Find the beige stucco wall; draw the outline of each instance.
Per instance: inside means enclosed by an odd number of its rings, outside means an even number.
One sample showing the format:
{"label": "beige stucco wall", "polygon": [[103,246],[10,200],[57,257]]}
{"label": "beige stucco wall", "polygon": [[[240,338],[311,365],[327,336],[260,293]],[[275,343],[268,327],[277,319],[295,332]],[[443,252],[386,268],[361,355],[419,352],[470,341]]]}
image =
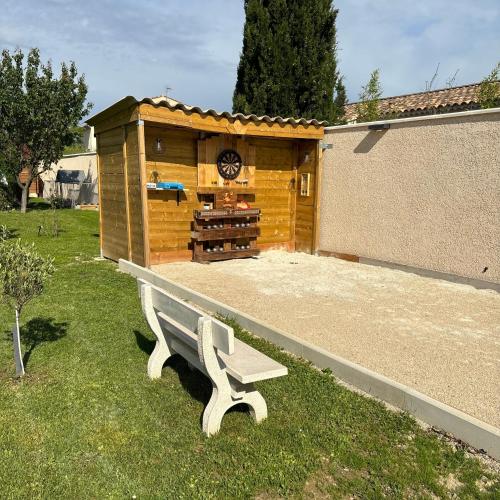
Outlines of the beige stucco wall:
{"label": "beige stucco wall", "polygon": [[[74,200],[76,204],[98,204],[98,186],[97,167],[96,152],[91,152],[64,156],[60,161],[49,170],[41,174],[41,178],[44,183],[43,197],[47,198],[57,190],[62,189],[62,193],[63,197]],[[71,170],[82,170],[85,175],[85,179],[80,189],[76,188],[72,185],[66,185],[56,186],[55,181],[58,169]]]}
{"label": "beige stucco wall", "polygon": [[326,129],[325,141],[332,144],[333,148],[325,151],[322,176],[320,227],[320,250],[348,254],[493,282],[500,283],[500,109],[391,121],[388,131],[369,131],[366,123]]}

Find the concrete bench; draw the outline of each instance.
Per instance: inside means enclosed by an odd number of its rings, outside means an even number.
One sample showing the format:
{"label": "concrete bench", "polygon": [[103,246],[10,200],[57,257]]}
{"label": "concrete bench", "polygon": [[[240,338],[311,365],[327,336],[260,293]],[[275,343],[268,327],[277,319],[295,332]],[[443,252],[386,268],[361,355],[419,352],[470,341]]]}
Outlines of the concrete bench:
{"label": "concrete bench", "polygon": [[177,353],[187,361],[190,367],[198,369],[211,380],[213,387],[212,395],[203,415],[202,423],[203,431],[209,436],[218,432],[224,415],[232,406],[242,403],[247,404],[254,419],[259,422],[267,417],[267,406],[263,396],[253,387],[255,382],[286,375],[287,368],[251,347],[235,338],[233,329],[178,298],[139,278],[138,283],[143,312],[149,325],[156,337],[156,345],[149,359],[147,370],[148,376],[153,379],[161,377],[163,365],[170,356]]}

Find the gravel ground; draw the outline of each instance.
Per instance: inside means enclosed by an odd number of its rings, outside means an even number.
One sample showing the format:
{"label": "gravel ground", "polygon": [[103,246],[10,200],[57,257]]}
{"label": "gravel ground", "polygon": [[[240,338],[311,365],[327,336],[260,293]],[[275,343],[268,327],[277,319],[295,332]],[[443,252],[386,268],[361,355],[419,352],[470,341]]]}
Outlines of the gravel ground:
{"label": "gravel ground", "polygon": [[189,262],[166,264],[152,267],[155,271],[171,279],[241,310],[343,357],[416,389],[430,396],[500,428],[500,296],[497,292],[420,276],[400,271],[304,254],[270,251],[262,254],[259,258],[235,260],[203,265]]}

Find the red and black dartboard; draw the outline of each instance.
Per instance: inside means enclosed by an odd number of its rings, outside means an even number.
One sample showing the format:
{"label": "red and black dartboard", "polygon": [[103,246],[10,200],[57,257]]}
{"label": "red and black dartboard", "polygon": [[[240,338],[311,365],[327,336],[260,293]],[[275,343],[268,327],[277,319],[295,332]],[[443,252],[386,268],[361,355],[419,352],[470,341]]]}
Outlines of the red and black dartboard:
{"label": "red and black dartboard", "polygon": [[239,176],[242,166],[242,161],[240,155],[236,151],[227,149],[221,152],[217,159],[217,166],[219,174],[225,179],[229,180],[233,180]]}

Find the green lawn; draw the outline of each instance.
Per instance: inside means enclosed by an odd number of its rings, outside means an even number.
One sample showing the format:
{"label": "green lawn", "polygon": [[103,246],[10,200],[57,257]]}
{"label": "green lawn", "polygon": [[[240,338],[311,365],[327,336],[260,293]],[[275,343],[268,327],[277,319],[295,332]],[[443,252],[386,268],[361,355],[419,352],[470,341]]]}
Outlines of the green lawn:
{"label": "green lawn", "polygon": [[34,241],[42,254],[54,256],[57,269],[44,294],[26,308],[23,318],[27,376],[21,381],[15,381],[9,332],[13,313],[0,305],[0,497],[5,498],[218,498],[335,497],[388,498],[429,497],[500,498],[499,477],[480,462],[445,444],[432,433],[422,430],[408,415],[389,412],[379,403],[344,389],[332,377],[237,329],[239,337],[288,366],[289,376],[258,385],[269,405],[269,419],[257,426],[245,412],[234,411],[225,416],[220,434],[210,439],[201,434],[200,417],[210,394],[210,383],[197,372],[190,372],[183,360],[173,358],[164,369],[162,380],[151,382],[146,375],[147,356],[154,344],[141,312],[134,279],[117,271],[115,263],[98,260],[98,215],[94,212],[60,210],[61,235],[57,238],[36,235],[48,211],[35,210],[25,214],[0,212],[0,224],[5,224],[25,241]]}

